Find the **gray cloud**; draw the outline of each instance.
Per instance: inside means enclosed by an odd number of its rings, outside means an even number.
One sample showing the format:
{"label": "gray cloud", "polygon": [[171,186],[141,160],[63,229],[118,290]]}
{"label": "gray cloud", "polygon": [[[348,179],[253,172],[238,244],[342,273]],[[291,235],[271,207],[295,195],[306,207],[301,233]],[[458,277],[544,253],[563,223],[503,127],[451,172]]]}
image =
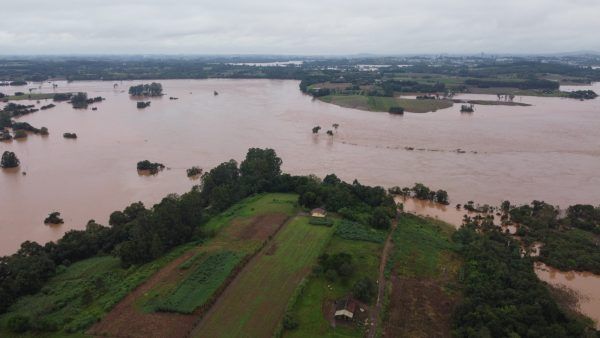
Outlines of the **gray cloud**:
{"label": "gray cloud", "polygon": [[478,0],[318,0],[293,1],[261,0],[248,1],[236,0],[198,1],[188,0],[131,0],[126,2],[110,0],[56,0],[52,1],[32,0],[4,1],[0,8],[0,54],[36,53],[48,54],[67,53],[185,53],[220,54],[237,53],[279,54],[425,53],[502,52],[558,52],[582,50],[600,50],[600,40],[596,35],[600,28],[600,0],[507,0],[494,2]]}

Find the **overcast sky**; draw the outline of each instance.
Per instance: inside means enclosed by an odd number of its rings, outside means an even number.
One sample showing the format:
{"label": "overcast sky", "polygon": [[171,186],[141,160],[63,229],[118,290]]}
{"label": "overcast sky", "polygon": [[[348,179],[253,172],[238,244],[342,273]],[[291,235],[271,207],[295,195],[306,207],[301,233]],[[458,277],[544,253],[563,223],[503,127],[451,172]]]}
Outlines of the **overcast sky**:
{"label": "overcast sky", "polygon": [[373,53],[384,54],[437,53],[537,53],[600,50],[600,0],[290,0],[214,0],[208,1],[188,0],[0,0],[0,54],[58,54],[73,53],[132,54],[149,53],[172,54],[337,54]]}

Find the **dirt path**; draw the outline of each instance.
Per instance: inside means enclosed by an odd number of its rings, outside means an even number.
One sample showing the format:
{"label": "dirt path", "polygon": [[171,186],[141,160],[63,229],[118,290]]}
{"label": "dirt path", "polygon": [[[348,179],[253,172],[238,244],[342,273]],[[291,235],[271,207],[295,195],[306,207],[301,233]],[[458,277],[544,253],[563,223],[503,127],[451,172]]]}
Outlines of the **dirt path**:
{"label": "dirt path", "polygon": [[376,334],[382,306],[384,296],[385,292],[386,283],[385,276],[385,268],[388,258],[390,251],[393,247],[392,236],[397,225],[397,220],[394,220],[392,224],[391,228],[388,234],[382,253],[380,262],[378,282],[378,289],[376,305],[369,310],[369,316],[370,326],[369,331],[367,335],[368,338],[374,338]]}

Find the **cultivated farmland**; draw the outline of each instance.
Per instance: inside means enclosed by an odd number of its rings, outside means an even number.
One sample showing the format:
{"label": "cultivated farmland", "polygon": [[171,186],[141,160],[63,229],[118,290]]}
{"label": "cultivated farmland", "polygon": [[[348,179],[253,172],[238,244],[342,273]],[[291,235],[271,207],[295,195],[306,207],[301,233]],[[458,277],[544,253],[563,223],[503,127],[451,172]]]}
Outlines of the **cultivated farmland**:
{"label": "cultivated farmland", "polygon": [[233,278],[243,264],[262,248],[296,210],[297,195],[287,194],[266,194],[248,198],[232,207],[202,226],[202,230],[214,234],[213,238],[190,249],[166,266],[126,297],[97,324],[92,327],[88,333],[94,335],[140,337],[181,337],[186,336]]}
{"label": "cultivated farmland", "polygon": [[269,337],[273,335],[282,319],[289,301],[301,281],[309,272],[329,240],[333,232],[333,228],[309,225],[309,218],[298,216],[284,226],[269,245],[245,267],[225,291],[193,332],[194,337]]}

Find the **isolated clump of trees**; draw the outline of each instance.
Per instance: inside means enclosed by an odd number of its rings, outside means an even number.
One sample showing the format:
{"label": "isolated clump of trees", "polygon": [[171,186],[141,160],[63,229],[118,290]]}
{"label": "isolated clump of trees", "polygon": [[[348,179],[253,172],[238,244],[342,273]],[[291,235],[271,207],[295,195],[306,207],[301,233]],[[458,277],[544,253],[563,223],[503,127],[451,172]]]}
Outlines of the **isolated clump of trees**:
{"label": "isolated clump of trees", "polygon": [[399,106],[393,106],[391,107],[390,107],[388,112],[391,114],[396,114],[400,115],[404,114],[404,108]]}
{"label": "isolated clump of trees", "polygon": [[388,189],[389,193],[393,195],[399,195],[407,197],[413,197],[417,199],[423,200],[427,200],[447,205],[449,204],[448,194],[447,191],[439,189],[437,191],[430,188],[421,183],[417,183],[411,188],[406,187],[402,188],[396,186]]}
{"label": "isolated clump of trees", "polygon": [[77,139],[77,134],[75,133],[67,132],[63,134],[63,137],[67,139]]}
{"label": "isolated clump of trees", "polygon": [[129,87],[129,94],[132,96],[150,96],[148,97],[163,96],[163,89],[160,83],[153,82],[150,84],[142,84]]}
{"label": "isolated clump of trees", "polygon": [[144,161],[139,161],[137,164],[137,170],[140,171],[147,171],[151,173],[151,174],[155,174],[164,169],[165,165],[161,163],[155,162],[151,162],[148,160],[142,160]]}
{"label": "isolated clump of trees", "polygon": [[19,166],[20,164],[20,160],[19,160],[14,152],[6,151],[5,151],[2,156],[0,162],[0,167],[3,168],[14,168]]}
{"label": "isolated clump of trees", "polygon": [[87,108],[88,104],[88,99],[87,94],[88,93],[80,92],[76,94],[72,96],[71,95],[70,101],[73,107],[73,108],[80,109]]}
{"label": "isolated clump of trees", "polygon": [[65,223],[64,222],[64,220],[59,216],[61,215],[60,212],[51,212],[48,217],[47,216],[44,220],[44,224],[51,224],[56,225]]}
{"label": "isolated clump of trees", "polygon": [[187,169],[186,171],[187,177],[193,177],[202,174],[202,170],[201,168],[197,166],[193,166],[193,167]]}
{"label": "isolated clump of trees", "polygon": [[149,101],[143,102],[145,101],[138,101],[137,104],[137,108],[139,109],[143,109],[149,106],[150,106],[151,102]]}

